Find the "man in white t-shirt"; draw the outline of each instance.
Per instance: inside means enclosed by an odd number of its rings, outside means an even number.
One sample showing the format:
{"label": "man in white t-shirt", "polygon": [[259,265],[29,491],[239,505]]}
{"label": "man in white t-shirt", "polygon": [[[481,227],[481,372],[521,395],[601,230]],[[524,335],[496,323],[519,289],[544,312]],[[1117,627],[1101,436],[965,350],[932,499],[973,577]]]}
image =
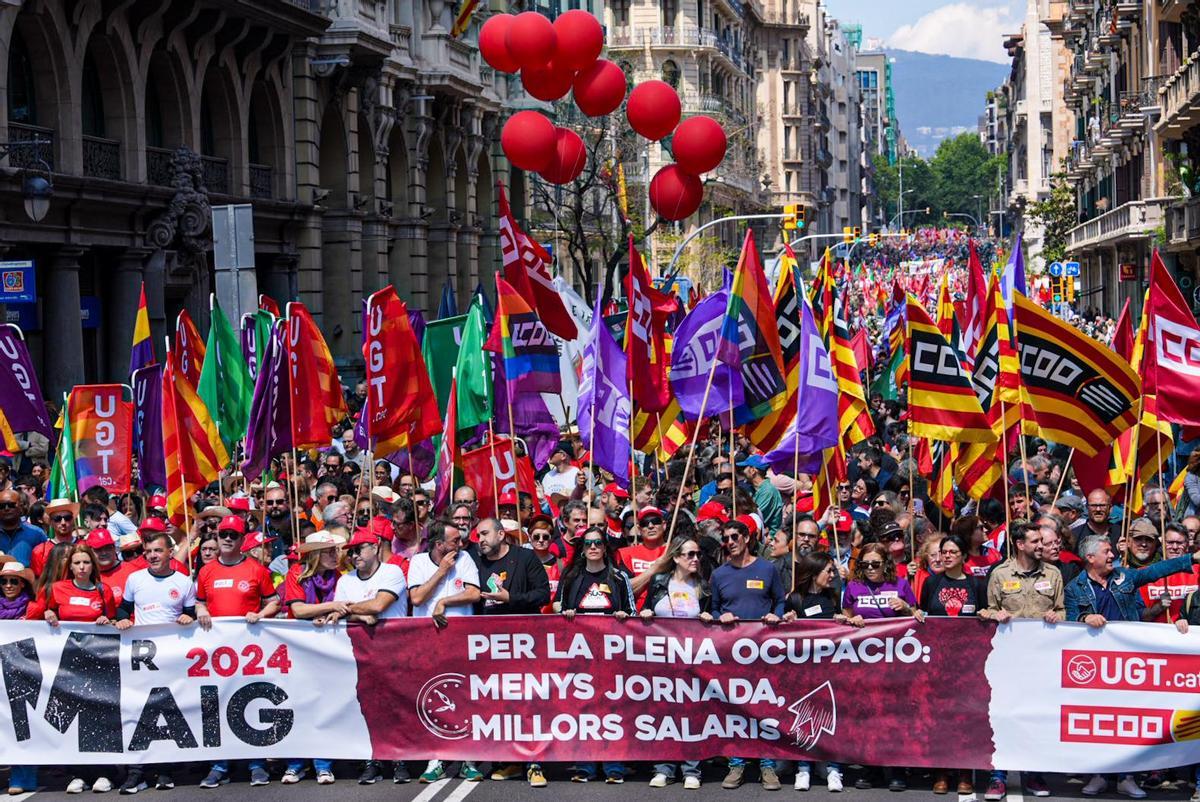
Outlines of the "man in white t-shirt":
{"label": "man in white t-shirt", "polygon": [[[117,612],[115,626],[120,630],[127,630],[135,624],[142,625],[176,623],[183,626],[191,625],[196,619],[196,592],[194,583],[189,575],[180,573],[171,566],[171,556],[174,544],[167,531],[153,531],[143,538],[143,555],[148,567],[131,573],[126,580],[122,602]],[[154,766],[134,765],[129,767],[126,779],[119,790],[123,795],[135,794],[148,787],[144,774]],[[157,767],[157,789],[166,791],[175,787],[167,764]]]}
{"label": "man in white t-shirt", "polygon": [[[379,538],[367,528],[359,528],[347,545],[346,551],[355,568],[338,579],[334,594],[334,602],[347,602],[350,606],[349,620],[372,624],[381,619],[406,617],[408,605],[408,589],[403,570],[398,566],[380,561]],[[373,784],[382,778],[382,763],[368,758],[357,781],[362,785]],[[410,778],[403,760],[394,764],[393,782],[406,784]],[[336,623],[341,616],[335,612],[325,617],[328,624]]]}
{"label": "man in white t-shirt", "polygon": [[[408,571],[409,591],[415,617],[431,617],[438,628],[445,627],[449,616],[465,616],[473,614],[473,606],[480,598],[480,583],[478,567],[473,558],[463,548],[460,530],[450,521],[436,520],[429,525],[428,550],[412,557]],[[420,777],[420,783],[432,783],[446,778],[446,772],[442,761],[437,758],[430,760],[426,770]],[[484,777],[473,762],[465,761],[458,775],[465,780],[476,783]]]}
{"label": "man in white t-shirt", "polygon": [[555,448],[549,459],[551,470],[545,474],[541,482],[543,491],[546,496],[555,496],[569,497],[574,493],[580,469],[571,464],[572,456],[570,444],[562,441]]}

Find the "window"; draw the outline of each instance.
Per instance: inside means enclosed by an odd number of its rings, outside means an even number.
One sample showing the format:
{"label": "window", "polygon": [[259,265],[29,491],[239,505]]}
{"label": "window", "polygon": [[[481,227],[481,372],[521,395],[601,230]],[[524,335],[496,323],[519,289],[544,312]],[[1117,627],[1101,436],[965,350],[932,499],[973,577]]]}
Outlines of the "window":
{"label": "window", "polygon": [[662,5],[661,9],[662,15],[662,20],[661,24],[665,27],[674,27],[676,19],[678,15],[678,0],[662,0]]}
{"label": "window", "polygon": [[612,5],[614,16],[615,25],[618,27],[626,27],[629,23],[629,15],[630,5],[629,0],[617,0]]}
{"label": "window", "polygon": [[680,89],[680,71],[678,65],[672,60],[667,59],[663,64],[662,69],[662,80],[676,90]]}
{"label": "window", "polygon": [[105,137],[105,125],[102,88],[100,82],[99,72],[90,53],[85,57],[82,77],[81,112],[82,132],[84,136]]}
{"label": "window", "polygon": [[14,34],[9,54],[8,91],[8,122],[33,125],[37,125],[37,112],[35,98],[34,74],[29,55],[22,38],[18,33]]}
{"label": "window", "polygon": [[149,81],[147,85],[147,91],[145,107],[145,134],[147,146],[161,148],[165,147],[165,138],[161,106],[158,93],[153,81]]}

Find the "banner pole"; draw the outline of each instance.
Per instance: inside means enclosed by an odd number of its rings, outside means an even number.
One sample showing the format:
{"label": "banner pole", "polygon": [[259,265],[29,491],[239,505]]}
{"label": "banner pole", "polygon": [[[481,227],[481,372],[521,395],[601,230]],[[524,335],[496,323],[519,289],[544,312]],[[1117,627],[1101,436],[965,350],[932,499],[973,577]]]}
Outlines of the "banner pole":
{"label": "banner pole", "polygon": [[1027,457],[1027,452],[1024,433],[1020,433],[1018,442],[1020,455],[1022,462],[1022,470],[1026,500],[1027,510],[1030,509],[1029,505],[1031,500],[1029,486],[1029,482],[1028,471],[1026,467]]}
{"label": "banner pole", "polygon": [[[1155,436],[1157,457],[1156,462],[1159,479],[1159,492],[1166,495],[1166,488],[1162,479],[1162,467],[1161,432],[1156,424],[1155,429]],[[1159,514],[1160,543],[1162,559],[1166,559],[1165,524],[1165,514]],[[1163,598],[1167,601],[1165,612],[1168,624],[1173,624],[1170,609],[1169,581],[1164,576],[1163,580],[1164,592]]]}
{"label": "banner pole", "polygon": [[1010,519],[1009,479],[1008,470],[1008,451],[1005,445],[1003,428],[1007,419],[1005,403],[1001,398],[1000,402],[1001,410],[1001,420],[1002,432],[999,447],[1002,457],[1002,475],[1001,479],[1004,496],[1005,536],[1005,549],[1007,558],[1011,558],[1011,538],[1009,537]]}
{"label": "banner pole", "polygon": [[732,380],[729,384],[728,403],[729,425],[729,458],[733,474],[733,480],[731,489],[732,493],[732,518],[737,519],[738,474],[735,457],[734,444],[734,424],[733,415],[732,384]]}
{"label": "banner pole", "polygon": [[1066,480],[1075,451],[1075,447],[1072,447],[1069,452],[1068,458],[1065,463],[1055,493],[1053,501],[1057,501],[1061,494],[1063,486]]}
{"label": "banner pole", "polygon": [[695,452],[702,426],[701,426],[715,375],[718,361],[715,357],[708,375],[700,409],[685,465],[672,516],[671,525],[667,538],[666,544],[669,548],[675,529],[683,497],[684,488],[689,477],[695,456]]}
{"label": "banner pole", "polygon": [[292,519],[291,524],[293,539],[293,544],[298,545],[300,528],[299,523],[299,516],[301,507],[299,491],[295,481],[299,474],[298,456],[297,449],[293,446],[291,450],[292,462],[287,478],[289,497],[292,502]]}
{"label": "banner pole", "polygon": [[[496,475],[495,446],[495,438],[494,427],[492,421],[492,417],[488,417],[488,423],[489,443],[493,491],[494,505],[493,514],[499,516],[499,502],[498,481]],[[517,506],[519,513],[519,493],[518,491]],[[411,455],[410,457],[410,472],[411,470]]]}
{"label": "banner pole", "polygon": [[1129,546],[1128,541],[1128,530],[1131,519],[1133,496],[1137,486],[1139,461],[1138,457],[1140,450],[1140,429],[1142,420],[1143,404],[1143,399],[1139,396],[1137,417],[1135,423],[1131,440],[1132,451],[1132,470],[1126,481],[1126,493],[1124,501],[1125,513],[1122,517],[1122,537],[1126,544],[1123,553],[1123,564],[1128,565]]}
{"label": "banner pole", "polygon": [[[629,452],[630,460],[630,492],[631,506],[634,517],[635,544],[641,544],[641,531],[638,523],[637,492],[636,479],[638,466],[635,456],[634,440],[631,431],[629,441],[630,448]],[[632,377],[628,377],[628,389],[630,401],[630,418],[631,430],[633,422],[636,418],[636,406],[633,396],[633,384]]]}
{"label": "banner pole", "polygon": [[[833,538],[835,550],[835,554],[840,570],[841,564],[841,550],[836,521],[833,525]],[[825,478],[827,488],[832,487],[831,477],[829,471],[828,461],[824,455],[824,451],[822,451],[822,457],[823,471]]]}

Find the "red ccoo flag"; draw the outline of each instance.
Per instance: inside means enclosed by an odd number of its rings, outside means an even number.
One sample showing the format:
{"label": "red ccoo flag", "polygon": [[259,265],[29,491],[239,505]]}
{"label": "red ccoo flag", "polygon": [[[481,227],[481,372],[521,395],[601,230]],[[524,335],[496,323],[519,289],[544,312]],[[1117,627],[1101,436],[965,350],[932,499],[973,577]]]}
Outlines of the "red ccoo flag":
{"label": "red ccoo flag", "polygon": [[1147,303],[1147,348],[1143,358],[1144,394],[1156,396],[1156,415],[1160,420],[1190,426],[1200,425],[1200,356],[1200,333],[1189,307],[1156,251],[1152,259],[1151,278]]}
{"label": "red ccoo flag", "polygon": [[502,183],[499,184],[500,240],[505,279],[531,304],[546,329],[564,340],[574,340],[578,335],[577,327],[553,282],[549,269],[550,257],[543,247],[532,240],[518,225],[513,217]]}
{"label": "red ccoo flag", "polygon": [[648,274],[631,234],[628,239],[629,271],[626,282],[628,305],[625,340],[626,349],[629,356],[627,363],[627,380],[631,386],[634,401],[641,410],[648,412],[662,412],[670,402],[670,392],[667,380],[667,365],[669,360],[666,356],[663,323],[655,313],[654,291]]}

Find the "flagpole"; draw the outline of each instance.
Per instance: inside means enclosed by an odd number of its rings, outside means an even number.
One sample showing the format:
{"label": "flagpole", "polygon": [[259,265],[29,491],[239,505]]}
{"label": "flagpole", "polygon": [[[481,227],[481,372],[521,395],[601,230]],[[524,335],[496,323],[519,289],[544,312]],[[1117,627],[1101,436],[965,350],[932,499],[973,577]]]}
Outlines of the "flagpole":
{"label": "flagpole", "polygon": [[[1155,436],[1157,456],[1157,469],[1159,477],[1159,492],[1166,495],[1167,491],[1165,484],[1162,480],[1162,467],[1161,432],[1156,424],[1155,429]],[[1169,587],[1168,580],[1164,577],[1163,581],[1164,585],[1165,612],[1168,624],[1173,623],[1171,619]],[[1166,559],[1165,524],[1165,514],[1159,514],[1159,520],[1160,540],[1163,558]]]}
{"label": "flagpole", "polygon": [[[495,446],[495,436],[492,417],[488,417],[488,422],[489,444],[490,452],[494,505],[494,514],[499,516],[499,504],[500,498],[498,490],[498,481],[496,475]],[[518,513],[520,508],[518,491],[517,505]],[[411,454],[410,456],[410,470],[411,468]]]}
{"label": "flagpole", "polygon": [[1007,419],[1005,402],[1002,398],[1000,402],[1001,412],[1001,434],[999,446],[1002,457],[1002,475],[1001,480],[1004,494],[1005,538],[1006,557],[1011,559],[1010,515],[1008,462],[1008,453],[1005,443],[1005,427]]}
{"label": "flagpole", "polygon": [[1123,553],[1123,564],[1128,565],[1129,544],[1128,539],[1128,530],[1131,517],[1133,496],[1137,484],[1139,471],[1140,431],[1144,404],[1144,397],[1139,397],[1137,408],[1137,413],[1131,441],[1132,450],[1132,462],[1133,468],[1126,482],[1126,495],[1124,501],[1125,513],[1122,517],[1122,537],[1126,543]]}
{"label": "flagpole", "polygon": [[1068,457],[1064,465],[1060,479],[1056,489],[1053,501],[1057,502],[1057,501],[1061,494],[1063,486],[1066,480],[1075,451],[1075,447],[1071,447]]}
{"label": "flagpole", "polygon": [[1027,459],[1027,454],[1024,434],[1021,433],[1018,440],[1019,450],[1022,462],[1022,472],[1026,499],[1027,511],[1030,509],[1029,506],[1031,500],[1029,486],[1028,470],[1026,465]]}
{"label": "flagpole", "polygon": [[[630,492],[631,506],[634,517],[635,545],[641,543],[641,530],[638,521],[636,478],[638,468],[635,454],[634,439],[631,431],[629,440],[631,469],[630,474]],[[631,428],[636,416],[636,407],[633,395],[633,383],[632,376],[628,376],[628,387],[630,402],[630,418]]]}
{"label": "flagpole", "polygon": [[[840,576],[841,558],[841,551],[836,522],[833,525],[833,538],[835,550],[835,555],[838,563]],[[832,487],[832,481],[829,472],[828,460],[824,457],[824,450],[821,451],[822,468],[825,478],[827,488]]]}
{"label": "flagpole", "polygon": [[800,395],[797,387],[796,398],[796,416],[794,420],[794,446],[793,475],[793,507],[791,532],[792,538],[792,574],[791,591],[795,592],[796,586],[797,536],[798,516],[797,512],[799,461],[799,445],[800,439],[799,430]]}
{"label": "flagpole", "polygon": [[[684,488],[690,475],[695,456],[695,452],[702,426],[701,426],[719,360],[714,358],[708,375],[700,409],[684,469],[672,516],[671,524],[666,543],[668,547],[673,536],[683,498]],[[736,483],[734,489],[736,493]]]}
{"label": "flagpole", "polygon": [[733,383],[731,380],[729,384],[728,401],[729,427],[729,458],[733,474],[733,480],[731,488],[732,494],[732,517],[737,519],[737,495],[738,487],[737,478],[738,474],[735,457],[734,446],[733,401],[732,387]]}
{"label": "flagpole", "polygon": [[[505,392],[507,406],[510,438],[513,458],[515,467],[516,455],[515,451],[516,437],[513,408],[512,391],[512,385],[508,382],[506,373]],[[523,526],[523,516],[519,496],[519,488],[518,491],[517,520],[519,525]]]}

